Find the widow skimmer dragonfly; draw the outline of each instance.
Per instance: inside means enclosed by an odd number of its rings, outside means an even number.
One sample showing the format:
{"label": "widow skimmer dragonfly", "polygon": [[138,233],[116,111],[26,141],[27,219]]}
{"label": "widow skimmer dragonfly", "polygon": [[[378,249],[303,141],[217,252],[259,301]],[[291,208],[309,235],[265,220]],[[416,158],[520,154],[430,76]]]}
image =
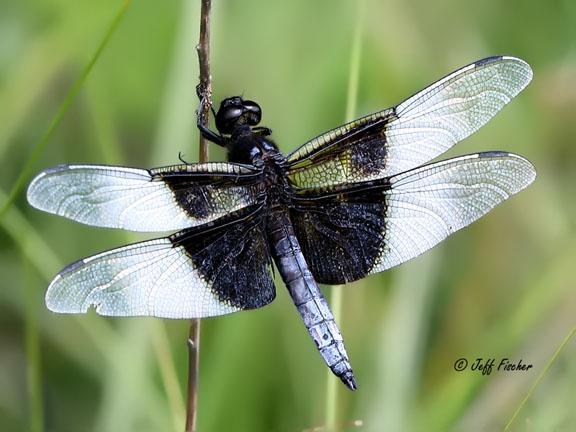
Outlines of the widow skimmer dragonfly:
{"label": "widow skimmer dragonfly", "polygon": [[62,165],[42,171],[30,184],[27,194],[29,203],[39,209],[89,225],[149,232],[180,230],[170,236],[128,245],[83,259],[64,268],[51,283],[45,296],[48,309],[63,313],[83,313],[93,306],[100,315],[178,318],[202,318],[262,307],[275,299],[275,289],[271,270],[274,262],[310,334],[327,365],[351,390],[357,387],[340,332],[318,284],[343,284],[391,268],[425,252],[455,231],[465,227],[535,180],[534,166],[521,156],[501,151],[476,153],[424,165],[481,127],[528,84],[533,74],[528,64],[519,58],[499,56],[476,61],[446,76],[396,106],[366,116],[317,136],[285,157],[270,138],[271,130],[260,126],[261,110],[257,103],[237,97],[224,99],[215,117],[217,133],[198,124],[203,136],[228,150],[228,161],[176,165],[151,170],[99,165]]}

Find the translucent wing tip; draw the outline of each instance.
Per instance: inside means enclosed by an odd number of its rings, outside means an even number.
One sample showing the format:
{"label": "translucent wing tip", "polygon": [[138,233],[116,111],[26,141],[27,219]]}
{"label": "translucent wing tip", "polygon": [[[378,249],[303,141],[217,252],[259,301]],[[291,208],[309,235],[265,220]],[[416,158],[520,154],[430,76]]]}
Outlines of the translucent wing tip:
{"label": "translucent wing tip", "polygon": [[48,185],[45,182],[49,175],[60,173],[70,168],[68,165],[58,165],[44,170],[34,177],[28,186],[26,196],[28,203],[32,206],[40,210],[49,211],[48,207],[46,205],[45,192],[44,188]]}
{"label": "translucent wing tip", "polygon": [[513,96],[517,94],[525,88],[529,84],[533,77],[533,70],[527,62],[517,57],[504,55],[500,55],[498,56],[492,56],[475,62],[474,66],[479,67],[496,63],[509,65],[510,68],[509,73],[514,75],[518,82],[517,90]]}
{"label": "translucent wing tip", "polygon": [[512,160],[517,166],[516,173],[517,171],[517,176],[514,190],[510,191],[514,194],[519,192],[533,183],[537,175],[536,169],[532,163],[524,157],[517,154],[503,151],[488,151],[486,152],[478,153],[478,158],[487,158],[491,159],[496,158],[506,158]]}
{"label": "translucent wing tip", "polygon": [[27,190],[26,195],[27,200],[30,205],[38,209],[42,210],[41,206],[41,202],[39,199],[41,195],[40,191],[41,189],[41,184],[43,179],[46,175],[45,170],[33,178],[33,179],[28,186]]}
{"label": "translucent wing tip", "polygon": [[72,272],[85,264],[84,260],[79,260],[70,264],[57,274],[51,282],[45,294],[45,302],[46,306],[50,311],[58,313],[86,313],[88,309],[82,302],[78,301],[78,297],[85,294],[80,286],[73,292],[70,291],[68,286],[65,282],[65,278],[66,274]]}

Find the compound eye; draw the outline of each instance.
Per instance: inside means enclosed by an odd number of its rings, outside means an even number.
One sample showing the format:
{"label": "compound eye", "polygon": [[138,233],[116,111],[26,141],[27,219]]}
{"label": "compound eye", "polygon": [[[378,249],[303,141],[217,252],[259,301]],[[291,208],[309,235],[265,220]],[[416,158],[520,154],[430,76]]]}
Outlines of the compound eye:
{"label": "compound eye", "polygon": [[242,109],[240,108],[234,107],[230,107],[226,109],[225,109],[222,115],[223,120],[227,122],[233,122],[233,121],[238,119],[242,114]]}
{"label": "compound eye", "polygon": [[216,119],[216,126],[218,130],[222,133],[227,134],[232,133],[234,127],[238,120],[243,114],[243,108],[236,106],[228,106],[220,109],[217,114]]}
{"label": "compound eye", "polygon": [[247,123],[251,126],[255,126],[260,122],[262,113],[260,107],[257,103],[253,101],[248,100],[243,102],[244,108],[247,114]]}

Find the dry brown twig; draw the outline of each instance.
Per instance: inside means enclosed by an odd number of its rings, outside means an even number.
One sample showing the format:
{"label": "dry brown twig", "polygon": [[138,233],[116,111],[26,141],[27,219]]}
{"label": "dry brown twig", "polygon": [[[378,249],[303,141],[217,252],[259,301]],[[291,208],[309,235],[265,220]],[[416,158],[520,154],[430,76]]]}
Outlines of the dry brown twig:
{"label": "dry brown twig", "polygon": [[[199,64],[199,83],[197,88],[197,92],[200,98],[200,103],[197,113],[198,118],[203,125],[207,125],[211,106],[210,47],[210,22],[211,0],[201,0],[200,31],[199,43],[196,47]],[[186,413],[186,432],[195,432],[197,428],[198,390],[199,360],[200,326],[200,319],[191,319],[188,340],[189,361],[188,370],[188,383]],[[199,162],[206,162],[208,159],[208,143],[200,133],[199,144]]]}

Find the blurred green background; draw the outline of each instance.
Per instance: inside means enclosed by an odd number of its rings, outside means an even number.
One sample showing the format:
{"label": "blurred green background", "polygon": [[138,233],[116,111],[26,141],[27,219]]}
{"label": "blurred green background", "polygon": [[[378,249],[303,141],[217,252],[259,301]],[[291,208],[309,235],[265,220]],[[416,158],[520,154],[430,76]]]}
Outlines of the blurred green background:
{"label": "blurred green background", "polygon": [[[482,130],[450,151],[449,156],[496,148],[521,153],[535,164],[539,177],[531,187],[429,253],[385,274],[373,276],[345,288],[341,326],[360,388],[354,394],[339,386],[338,422],[342,430],[383,431],[501,431],[576,322],[576,233],[574,196],[576,185],[576,1],[541,1],[367,0],[363,23],[357,115],[366,114],[394,104],[447,73],[474,60],[496,54],[515,54],[532,64],[534,82]],[[0,224],[0,431],[182,431],[187,355],[185,344],[188,322],[138,318],[128,319],[54,315],[45,309],[43,296],[50,279],[67,263],[144,237],[84,226],[30,209],[21,193]],[[197,160],[197,133],[194,120],[199,1],[140,1],[133,3],[34,167],[34,172],[59,163],[101,163],[148,167],[176,163],[179,150],[190,161]],[[352,1],[214,1],[212,59],[215,100],[239,93],[262,103],[265,124],[285,152],[344,121],[351,49],[358,4]],[[326,370],[281,283],[276,301],[265,309],[202,321],[199,431],[305,431],[325,424]],[[96,49],[122,2],[116,1],[83,2],[64,0],[0,0],[0,193],[2,204],[76,78]],[[568,341],[510,428],[515,431],[576,431],[576,342]],[[452,365],[460,357],[523,360],[534,365],[529,372],[501,373],[455,372]],[[223,153],[213,149],[211,159],[223,159]],[[351,427],[359,419],[364,426]]]}

